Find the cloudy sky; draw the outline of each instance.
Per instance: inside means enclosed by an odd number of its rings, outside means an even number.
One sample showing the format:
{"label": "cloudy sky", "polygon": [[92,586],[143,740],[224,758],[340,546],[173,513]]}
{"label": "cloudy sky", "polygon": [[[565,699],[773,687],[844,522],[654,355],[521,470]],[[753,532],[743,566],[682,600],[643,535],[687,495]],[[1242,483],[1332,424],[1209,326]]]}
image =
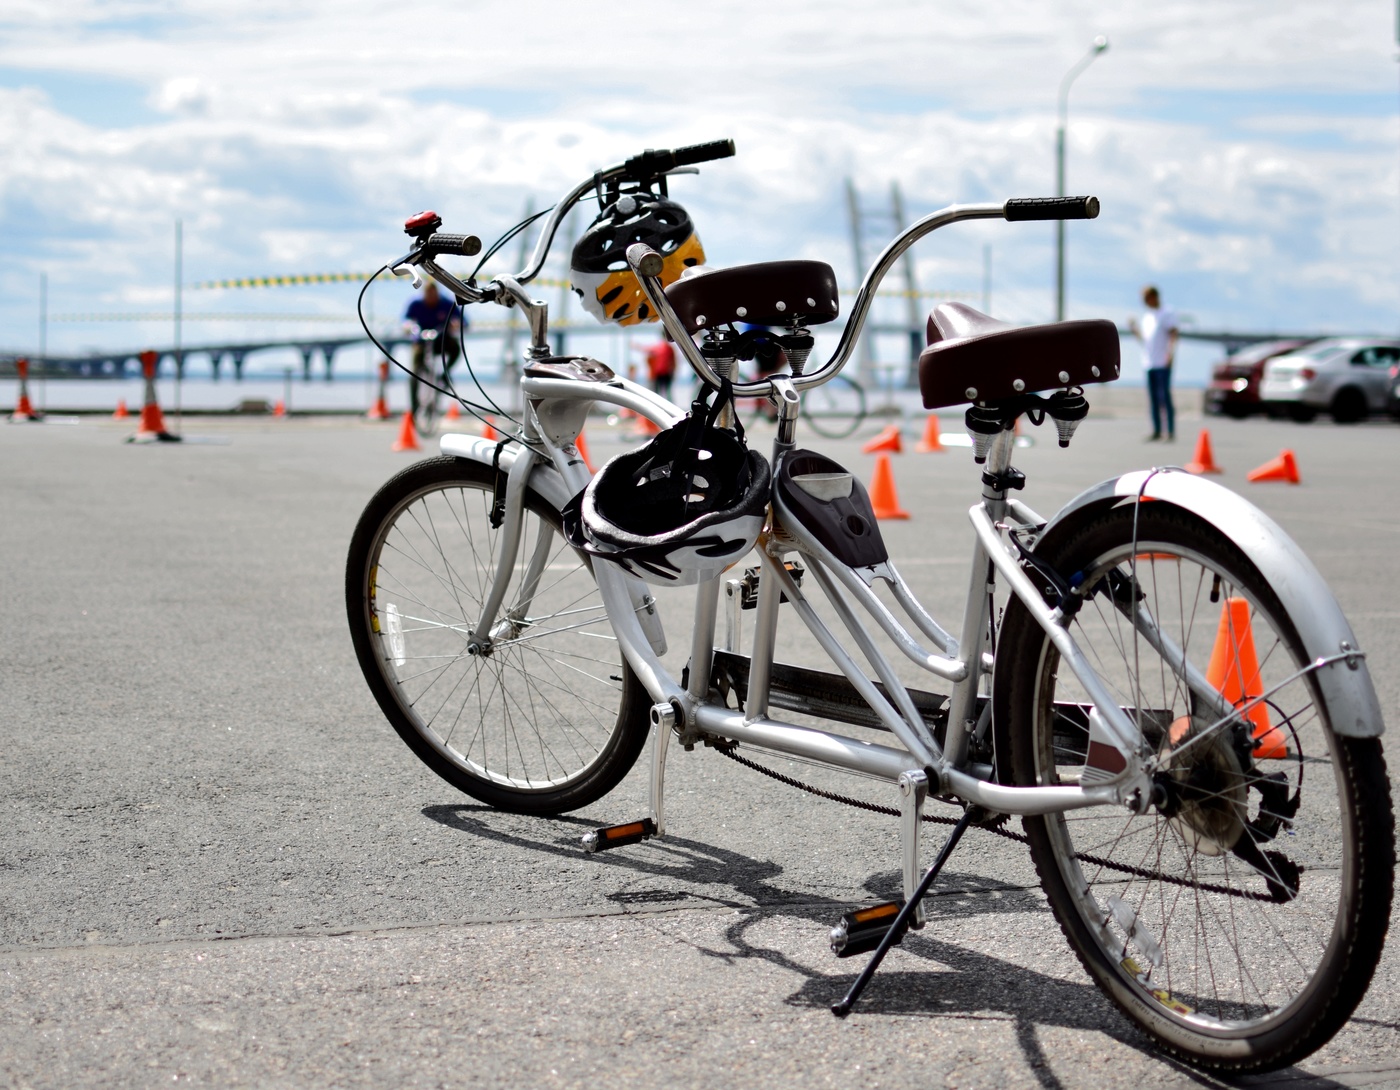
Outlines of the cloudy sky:
{"label": "cloudy sky", "polygon": [[[306,1],[0,0],[0,348],[31,348],[37,338],[38,274],[48,272],[51,314],[169,311],[173,220],[185,222],[185,280],[374,268],[401,248],[402,218],[426,206],[488,239],[594,170],[644,148],[733,136],[740,155],[672,188],[696,218],[713,265],[802,255],[830,260],[845,283],[854,279],[842,180],[852,176],[873,210],[897,181],[913,215],[953,202],[1051,194],[1057,82],[1099,33],[1112,45],[1075,83],[1070,109],[1069,190],[1100,195],[1103,217],[1070,227],[1070,314],[1125,319],[1147,280],[1201,328],[1394,331],[1400,323],[1400,92],[1394,0],[1159,0],[1143,3],[766,0],[642,4]],[[920,286],[981,299],[985,247],[991,246],[993,310],[1015,321],[1046,320],[1052,312],[1052,234],[1049,225],[990,223],[952,227],[919,248]],[[346,314],[353,297],[344,288],[187,293],[187,311]],[[51,351],[168,338],[161,323],[52,322]],[[202,322],[189,327],[191,342],[311,326]],[[403,289],[389,288],[378,306],[397,309]]]}

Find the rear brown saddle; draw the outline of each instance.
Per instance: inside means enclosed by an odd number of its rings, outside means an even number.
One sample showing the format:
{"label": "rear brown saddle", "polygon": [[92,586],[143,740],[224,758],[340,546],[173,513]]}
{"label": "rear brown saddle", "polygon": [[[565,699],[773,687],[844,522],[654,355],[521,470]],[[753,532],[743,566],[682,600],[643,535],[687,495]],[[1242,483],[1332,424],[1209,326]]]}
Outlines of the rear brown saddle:
{"label": "rear brown saddle", "polygon": [[[962,303],[950,302],[935,306],[927,321],[927,347],[919,354],[919,380],[924,406],[930,409],[979,402],[993,402],[1040,391],[1112,381],[1120,375],[1120,344],[1116,327],[1108,320],[1084,320],[1018,327],[996,320]],[[746,265],[688,275],[665,288],[670,303],[691,335],[737,322],[768,326],[824,324],[837,318],[839,307],[835,275],[830,266],[818,261],[794,260]]]}

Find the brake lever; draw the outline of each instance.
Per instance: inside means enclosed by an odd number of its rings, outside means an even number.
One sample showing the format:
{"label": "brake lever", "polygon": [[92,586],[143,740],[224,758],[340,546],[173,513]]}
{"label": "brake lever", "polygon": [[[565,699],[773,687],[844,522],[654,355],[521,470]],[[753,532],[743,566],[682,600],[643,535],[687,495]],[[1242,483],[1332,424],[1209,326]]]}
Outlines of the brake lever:
{"label": "brake lever", "polygon": [[424,282],[417,268],[409,264],[404,259],[390,267],[390,271],[394,276],[411,278],[412,286],[415,290],[420,289]]}

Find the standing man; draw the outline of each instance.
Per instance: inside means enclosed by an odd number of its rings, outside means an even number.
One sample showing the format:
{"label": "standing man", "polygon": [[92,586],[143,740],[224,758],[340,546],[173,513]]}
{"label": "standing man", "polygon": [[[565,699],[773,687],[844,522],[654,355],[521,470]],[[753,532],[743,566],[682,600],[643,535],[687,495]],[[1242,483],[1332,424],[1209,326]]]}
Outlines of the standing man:
{"label": "standing man", "polygon": [[1171,370],[1179,337],[1179,328],[1176,314],[1172,309],[1162,306],[1158,289],[1154,285],[1143,288],[1142,297],[1146,309],[1140,323],[1135,319],[1130,322],[1130,331],[1142,344],[1150,401],[1150,411],[1153,430],[1147,441],[1161,440],[1164,424],[1167,441],[1175,441],[1175,426],[1174,407],[1170,393]]}
{"label": "standing man", "polygon": [[410,408],[416,418],[419,398],[419,380],[434,381],[437,373],[433,355],[441,360],[443,378],[447,377],[459,354],[461,335],[468,323],[464,314],[459,312],[455,301],[442,298],[435,282],[428,280],[421,296],[410,302],[405,314],[405,324],[413,338],[413,368],[415,379],[410,385]]}

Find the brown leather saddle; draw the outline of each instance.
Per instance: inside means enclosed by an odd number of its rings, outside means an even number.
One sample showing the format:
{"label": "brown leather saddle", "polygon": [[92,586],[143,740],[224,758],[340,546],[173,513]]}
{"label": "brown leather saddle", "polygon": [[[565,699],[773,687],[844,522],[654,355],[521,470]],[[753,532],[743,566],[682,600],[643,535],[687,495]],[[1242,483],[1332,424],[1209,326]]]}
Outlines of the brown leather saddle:
{"label": "brown leather saddle", "polygon": [[831,322],[839,313],[836,277],[829,264],[808,260],[789,260],[743,265],[725,269],[699,270],[670,284],[664,292],[690,334],[736,322],[767,326],[785,326],[795,317],[805,326]]}
{"label": "brown leather saddle", "polygon": [[1112,381],[1120,375],[1120,343],[1116,327],[1108,320],[1069,321],[1021,328],[996,320],[960,302],[940,303],[928,317],[927,346],[919,357],[919,377],[924,406],[931,409],[975,402],[990,402],[1043,390]]}

